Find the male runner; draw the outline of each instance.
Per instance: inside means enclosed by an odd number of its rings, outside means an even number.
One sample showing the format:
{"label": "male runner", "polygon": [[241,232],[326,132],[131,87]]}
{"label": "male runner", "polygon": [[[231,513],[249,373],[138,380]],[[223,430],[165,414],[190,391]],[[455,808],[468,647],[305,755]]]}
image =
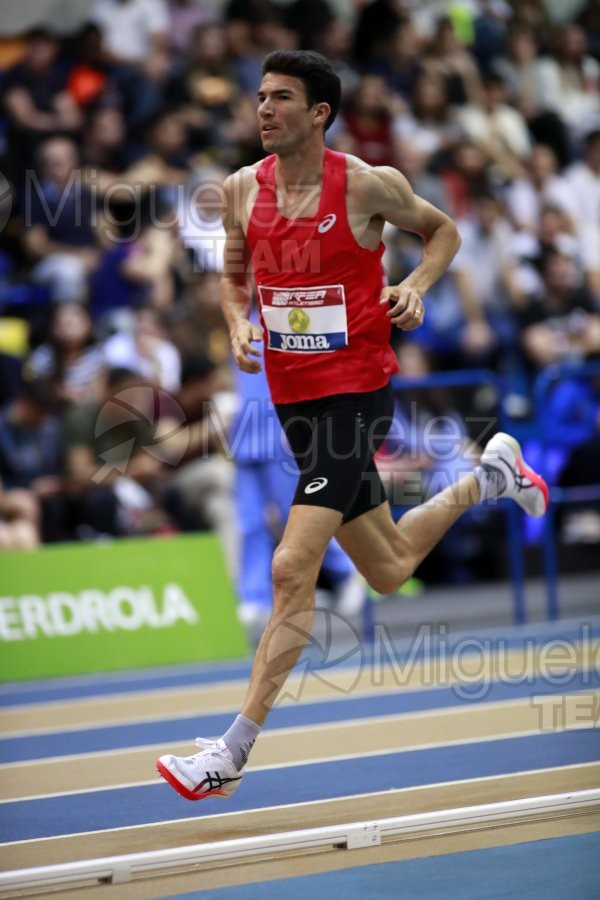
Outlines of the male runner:
{"label": "male runner", "polygon": [[[371,586],[383,594],[395,591],[461,515],[479,501],[499,497],[513,498],[529,515],[542,516],[548,504],[548,490],[542,479],[523,464],[519,443],[509,435],[495,434],[483,451],[480,466],[424,504],[410,510],[395,524],[373,458],[387,431],[392,413],[391,375],[398,369],[389,343],[391,324],[408,331],[420,326],[424,315],[423,296],[449,265],[460,244],[456,227],[447,216],[414,194],[405,178],[392,167],[372,168],[357,158],[325,149],[324,134],[340,107],[340,82],[329,62],[317,53],[279,50],[266,57],[258,99],[258,116],[263,147],[271,155],[226,179],[223,217],[227,238],[221,298],[236,363],[244,372],[259,372],[262,353],[254,344],[262,342],[271,395],[301,472],[284,534],[272,561],[274,612],[258,646],[244,708],[219,741],[196,740],[201,752],[185,758],[165,754],[157,762],[157,770],[182,796],[194,800],[210,796],[230,796],[240,784],[249,753],[283,683],[299,657],[298,628],[310,634],[317,576],[328,542],[334,535]],[[381,233],[385,222],[418,234],[423,240],[422,260],[400,285],[384,286]],[[251,298],[248,271],[252,270],[261,312],[262,329],[249,321]],[[294,628],[280,627],[293,616]]]}

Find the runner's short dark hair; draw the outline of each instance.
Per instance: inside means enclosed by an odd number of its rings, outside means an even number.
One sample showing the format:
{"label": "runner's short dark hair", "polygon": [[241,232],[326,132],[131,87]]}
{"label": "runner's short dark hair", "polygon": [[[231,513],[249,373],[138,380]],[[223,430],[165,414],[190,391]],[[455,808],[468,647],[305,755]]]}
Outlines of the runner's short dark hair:
{"label": "runner's short dark hair", "polygon": [[274,73],[285,74],[299,79],[304,83],[309,107],[321,102],[327,102],[332,109],[325,125],[325,131],[329,128],[336,118],[341,103],[341,82],[330,61],[320,54],[314,51],[293,51],[281,50],[270,53],[264,61],[261,74]]}

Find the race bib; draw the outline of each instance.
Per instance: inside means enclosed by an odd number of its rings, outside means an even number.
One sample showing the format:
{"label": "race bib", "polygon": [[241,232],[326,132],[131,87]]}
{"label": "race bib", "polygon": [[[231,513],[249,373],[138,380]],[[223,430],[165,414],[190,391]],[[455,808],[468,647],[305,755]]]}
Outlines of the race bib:
{"label": "race bib", "polygon": [[343,284],[282,289],[265,286],[258,287],[263,318],[268,334],[268,346],[271,350],[287,352],[314,353],[331,352],[346,346],[348,339],[345,295]]}

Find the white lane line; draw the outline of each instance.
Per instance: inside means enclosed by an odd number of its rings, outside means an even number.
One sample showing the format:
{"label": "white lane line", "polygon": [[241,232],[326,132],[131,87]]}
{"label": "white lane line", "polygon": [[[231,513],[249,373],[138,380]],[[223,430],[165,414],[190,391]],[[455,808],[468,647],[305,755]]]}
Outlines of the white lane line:
{"label": "white lane line", "polygon": [[[523,637],[523,645],[508,643],[511,639],[507,633],[512,626],[489,629],[479,638],[468,632],[450,632],[445,637],[445,641],[451,641],[446,652],[424,652],[413,655],[415,637],[400,640],[393,643],[398,657],[392,666],[417,665],[430,665],[437,660],[441,661],[452,656],[452,650],[464,640],[485,642],[494,639],[494,631],[503,638],[502,646],[488,649],[489,655],[492,659],[500,653],[540,653],[544,644],[557,639],[551,635],[552,623],[545,623],[548,641],[541,641],[530,647],[527,642],[540,633],[534,622],[529,629],[532,633],[527,635],[527,626],[514,626],[519,637]],[[138,689],[133,684],[130,690],[114,693],[75,697],[48,701],[40,700],[0,707],[0,713],[15,710],[25,710],[39,706],[46,710],[59,710],[79,705],[92,706],[115,700],[125,700],[157,694],[165,698],[173,695],[206,690],[247,687],[248,675],[240,672],[240,677],[223,681],[192,683],[153,688],[149,693],[142,683]],[[571,632],[568,623],[579,625],[579,631],[564,639],[574,650],[595,655],[599,637],[593,633],[596,626],[600,628],[600,617],[590,617],[589,621],[563,620],[553,625],[557,634]],[[345,675],[359,674],[373,662],[369,645],[360,645],[363,652],[363,658],[359,666],[342,661],[338,665]],[[29,690],[32,683],[25,682],[0,685],[0,696],[8,687],[16,692]],[[94,680],[99,677],[97,673],[92,676],[74,676],[75,683],[80,680],[85,685],[90,678],[92,684],[103,684]],[[216,673],[221,668],[237,669],[236,662],[214,664]],[[329,666],[320,667],[315,662],[310,670],[316,674],[329,671]],[[142,680],[156,678],[155,670],[142,670]],[[105,673],[107,677],[122,678],[124,683],[128,681],[121,673]],[[411,651],[407,660],[402,658],[402,650]],[[587,659],[587,667],[594,664],[594,659]],[[290,678],[304,679],[303,675],[294,676],[293,671]],[[195,664],[190,664],[189,671],[193,673]],[[474,652],[473,659],[478,659],[480,654]],[[59,686],[63,680],[68,684],[68,679],[58,679]],[[584,635],[581,629],[585,626],[587,630]],[[249,658],[247,666],[253,662]],[[38,683],[40,687],[44,687],[43,683]],[[53,689],[50,683],[48,690]],[[434,685],[424,685],[428,688]],[[421,633],[416,629],[415,634]],[[189,667],[182,667],[184,671]]]}
{"label": "white lane line", "polygon": [[[163,678],[218,672],[224,669],[232,670],[252,666],[252,657],[246,659],[222,660],[210,662],[186,663],[137,669],[94,673],[15,682],[0,683],[0,696],[36,691],[47,692],[66,687],[70,688],[110,685]],[[447,635],[457,642],[464,638],[475,638],[484,639],[496,636],[504,639],[517,641],[522,638],[534,637],[555,639],[556,634],[567,635],[566,640],[571,641],[579,638],[582,626],[589,626],[591,632],[600,627],[600,615],[589,614],[584,621],[579,617],[562,618],[552,623],[544,620],[517,625],[510,624],[478,628],[474,636],[473,630],[449,630]],[[414,637],[396,639],[393,644],[400,650],[411,647]],[[83,696],[49,702],[64,703],[95,698]],[[120,692],[109,696],[123,696]],[[200,686],[211,684],[204,681]],[[385,625],[384,621],[375,624]],[[37,701],[30,701],[34,706]]]}
{"label": "white lane line", "polygon": [[[539,726],[501,734],[421,743],[403,747],[394,746],[365,752],[320,756],[286,762],[264,764],[250,767],[247,772],[271,771],[293,767],[370,758],[393,754],[398,754],[467,745],[489,743],[495,741],[534,736],[539,733]],[[157,774],[151,779],[68,791],[33,795],[11,799],[0,800],[0,806],[9,804],[97,793],[105,791],[126,789],[154,785],[162,780]],[[589,729],[589,723],[583,721],[562,731],[573,731]]]}
{"label": "white lane line", "polygon": [[[274,709],[289,708],[296,704],[320,704],[364,699],[375,696],[388,696],[399,692],[403,695],[431,691],[457,691],[466,692],[483,688],[489,691],[496,685],[519,687],[529,679],[554,681],[555,675],[541,673],[535,665],[528,665],[527,669],[514,678],[505,677],[491,669],[498,677],[486,677],[480,680],[471,679],[463,680],[457,676],[449,676],[446,683],[440,685],[430,671],[420,680],[401,682],[394,667],[385,668],[379,677],[385,677],[385,683],[369,682],[363,687],[333,688],[335,695],[310,695],[305,699],[285,698]],[[199,716],[214,716],[238,713],[240,701],[236,700],[234,705],[221,705],[206,712],[200,710],[166,714],[163,708],[159,714],[151,713],[142,716],[102,720],[64,726],[45,727],[11,731],[3,731],[0,727],[0,741],[88,731],[147,724],[151,722],[172,721],[181,721]],[[220,682],[210,686],[186,687],[183,691],[177,688],[161,691],[158,699],[161,705],[170,694],[189,695],[200,707],[203,697],[226,687],[245,692],[248,684],[247,680],[232,682]],[[582,676],[589,682],[596,673],[596,664],[590,665],[589,655],[593,648],[589,645],[581,645],[573,648],[585,656],[580,665],[570,671],[568,680],[561,679],[557,682],[568,694],[577,692],[568,690],[570,681],[577,681],[577,687],[581,690],[587,685],[579,683]],[[286,685],[286,694],[302,691],[307,675],[291,676]],[[401,673],[405,664],[410,666],[409,674],[415,666],[431,665],[432,659],[399,662]],[[345,670],[343,675],[352,675],[357,681],[368,666]],[[140,701],[139,692],[118,695],[130,702]],[[110,702],[110,697],[94,698],[97,704]],[[147,694],[141,694],[141,700],[147,699]],[[0,725],[3,717],[0,709]],[[318,670],[313,672],[318,678]],[[469,659],[465,657],[467,667]]]}
{"label": "white lane line", "polygon": [[277,812],[282,810],[336,803],[350,800],[359,801],[374,797],[388,797],[393,794],[401,795],[410,791],[421,791],[487,782],[509,778],[574,771],[599,765],[596,761],[548,768],[533,769],[510,773],[449,781],[438,782],[422,785],[349,795],[340,797],[263,807],[199,816],[192,816],[181,819],[165,820],[120,827],[26,839],[1,843],[0,850],[12,846],[60,840],[67,840],[75,838],[143,829],[177,825],[194,822],[198,824],[216,817],[225,817],[248,816],[248,814]]}
{"label": "white lane line", "polygon": [[[600,695],[600,689],[581,689],[576,691],[557,692],[556,694],[532,694],[512,700],[476,700],[463,699],[463,703],[456,706],[435,706],[425,709],[386,713],[376,716],[357,717],[335,721],[311,723],[303,725],[273,728],[263,731],[263,735],[311,731],[326,727],[344,728],[354,726],[357,722],[368,724],[381,722],[394,718],[409,716],[422,717],[430,716],[442,712],[446,715],[458,715],[468,707],[479,710],[483,709],[498,710],[513,706],[523,706],[530,704],[532,696],[550,702],[581,695],[592,696]],[[170,741],[166,740],[151,744],[141,744],[105,750],[91,750],[85,753],[69,753],[58,756],[37,757],[34,759],[0,763],[0,771],[17,766],[43,765],[49,762],[63,762],[67,760],[87,759],[155,749],[164,747]],[[11,736],[21,738],[37,738],[45,734],[66,733],[82,729],[60,729],[60,732],[23,732]],[[309,703],[323,703],[336,702],[330,698],[320,698]],[[173,716],[173,720],[194,718],[193,716]],[[230,710],[225,709],[213,715],[226,715]],[[160,722],[160,718],[149,721]],[[174,741],[176,745],[184,741]],[[372,696],[371,690],[366,696]],[[297,701],[298,705],[303,705],[301,701]],[[292,704],[287,704],[286,708],[290,708]],[[189,744],[193,744],[192,737]]]}

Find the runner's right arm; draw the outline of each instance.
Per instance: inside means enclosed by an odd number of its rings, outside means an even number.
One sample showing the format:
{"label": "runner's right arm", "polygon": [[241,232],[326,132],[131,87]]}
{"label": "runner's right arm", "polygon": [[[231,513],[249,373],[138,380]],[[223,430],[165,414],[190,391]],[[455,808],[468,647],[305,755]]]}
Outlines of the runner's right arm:
{"label": "runner's right arm", "polygon": [[221,282],[221,307],[229,330],[233,357],[238,367],[243,371],[250,373],[258,373],[262,368],[258,359],[252,357],[262,357],[262,352],[251,343],[263,340],[261,328],[249,321],[251,306],[251,291],[249,282],[250,254],[236,204],[235,198],[242,195],[239,173],[229,177],[224,184],[224,198],[222,208],[222,220],[226,235],[224,255],[224,270]]}

